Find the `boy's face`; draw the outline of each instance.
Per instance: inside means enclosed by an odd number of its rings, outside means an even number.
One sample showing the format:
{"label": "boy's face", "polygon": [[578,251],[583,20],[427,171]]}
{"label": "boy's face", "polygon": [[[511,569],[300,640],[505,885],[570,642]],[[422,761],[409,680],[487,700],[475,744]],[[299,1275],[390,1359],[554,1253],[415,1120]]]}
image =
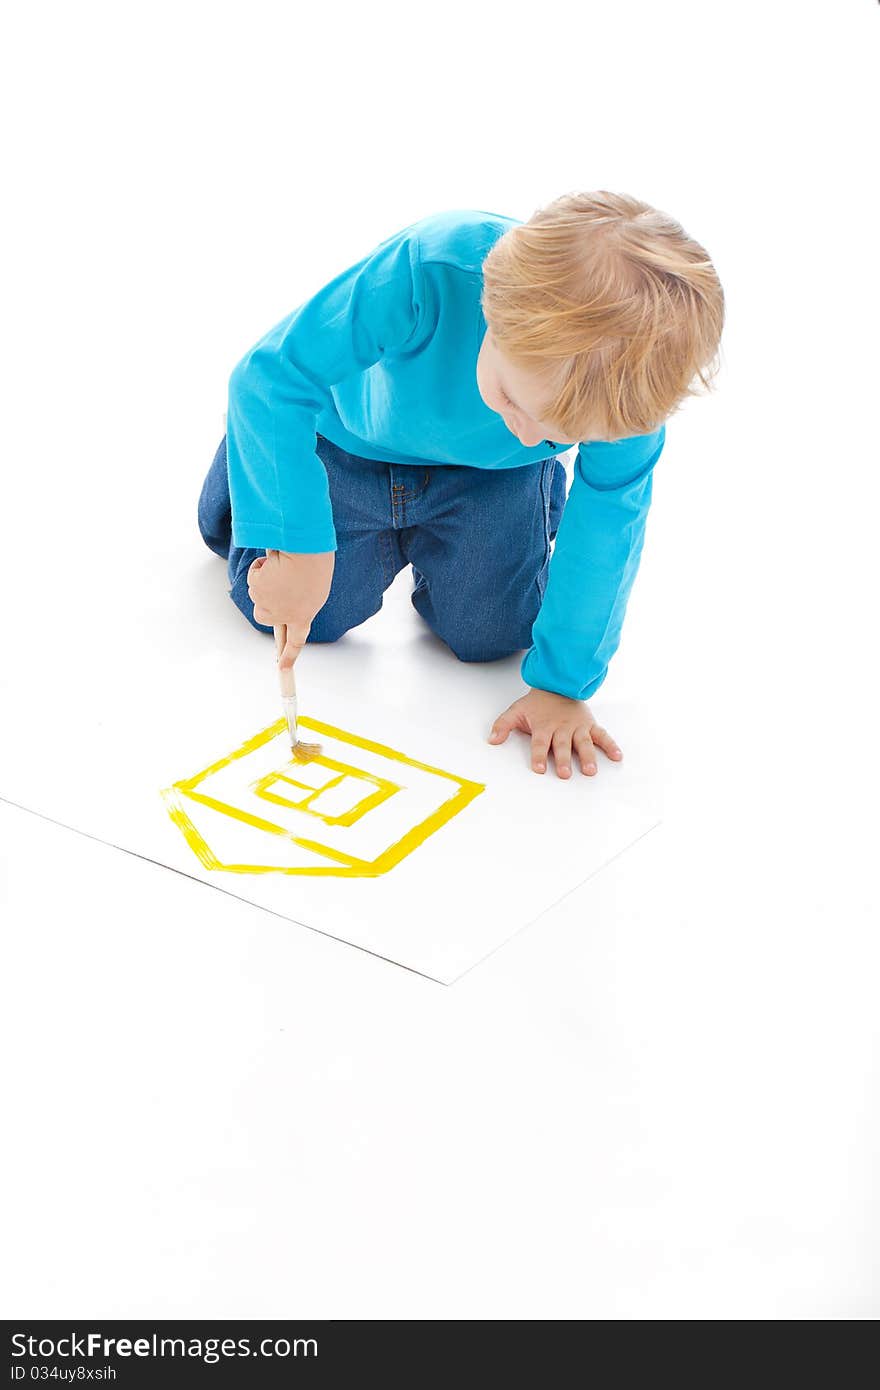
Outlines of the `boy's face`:
{"label": "boy's face", "polygon": [[579,441],[563,439],[550,422],[540,420],[535,413],[546,398],[548,388],[538,377],[512,365],[501,353],[487,329],[477,360],[477,382],[482,399],[489,408],[502,416],[507,427],[525,447],[533,447],[548,439],[556,443],[571,446]]}

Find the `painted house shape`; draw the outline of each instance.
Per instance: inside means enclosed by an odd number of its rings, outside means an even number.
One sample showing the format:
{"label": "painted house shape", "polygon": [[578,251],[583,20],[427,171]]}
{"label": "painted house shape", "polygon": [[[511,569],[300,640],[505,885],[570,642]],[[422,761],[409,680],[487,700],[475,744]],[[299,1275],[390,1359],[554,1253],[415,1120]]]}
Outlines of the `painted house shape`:
{"label": "painted house shape", "polygon": [[321,745],[321,753],[302,762],[292,756],[284,718],[277,721],[196,775],[176,782],[161,792],[170,816],[205,868],[240,874],[278,873],[315,876],[374,877],[387,873],[465,809],[486,787],[415,759],[395,749],[307,717],[299,717],[298,726],[312,731]]}

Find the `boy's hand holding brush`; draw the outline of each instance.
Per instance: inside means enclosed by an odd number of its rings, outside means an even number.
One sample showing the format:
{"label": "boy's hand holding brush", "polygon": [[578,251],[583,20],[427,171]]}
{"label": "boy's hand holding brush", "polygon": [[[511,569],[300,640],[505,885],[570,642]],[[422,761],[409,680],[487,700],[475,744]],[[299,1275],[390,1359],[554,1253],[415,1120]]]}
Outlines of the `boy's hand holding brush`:
{"label": "boy's hand holding brush", "polygon": [[296,689],[293,668],[296,659],[306,642],[312,622],[326,601],[331,587],[336,553],[297,554],[268,550],[266,556],[256,558],[248,570],[248,592],[254,603],[254,617],[257,622],[273,626],[283,705],[294,756],[301,758],[314,757],[320,750],[319,745],[300,743],[297,734]]}

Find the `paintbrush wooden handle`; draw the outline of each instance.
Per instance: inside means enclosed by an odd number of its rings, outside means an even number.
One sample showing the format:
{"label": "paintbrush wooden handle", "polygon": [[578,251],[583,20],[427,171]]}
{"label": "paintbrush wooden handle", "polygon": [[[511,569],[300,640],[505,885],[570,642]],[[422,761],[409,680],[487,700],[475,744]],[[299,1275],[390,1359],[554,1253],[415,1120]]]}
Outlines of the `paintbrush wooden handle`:
{"label": "paintbrush wooden handle", "polygon": [[[279,666],[280,685],[282,698],[290,698],[295,696],[296,692],[294,672],[294,667],[282,671]],[[280,662],[287,640],[287,624],[273,626],[276,648],[276,664]]]}

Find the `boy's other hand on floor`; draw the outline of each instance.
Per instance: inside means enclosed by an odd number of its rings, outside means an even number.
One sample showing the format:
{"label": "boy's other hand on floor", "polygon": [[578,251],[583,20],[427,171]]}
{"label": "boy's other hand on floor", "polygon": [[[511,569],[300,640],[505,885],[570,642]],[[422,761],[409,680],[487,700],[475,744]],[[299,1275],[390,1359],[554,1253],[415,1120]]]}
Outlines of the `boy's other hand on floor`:
{"label": "boy's other hand on floor", "polygon": [[281,670],[292,667],[308,636],[312,622],[327,600],[331,587],[335,562],[335,552],[297,554],[268,550],[266,555],[255,559],[248,570],[248,592],[254,604],[254,618],[258,623],[275,626],[287,625],[287,641],[279,662]]}
{"label": "boy's other hand on floor", "polygon": [[593,776],[597,771],[596,748],[601,748],[610,759],[619,762],[622,758],[622,751],[604,728],[596,723],[586,702],[541,689],[531,688],[528,693],[511,704],[493,724],[488,741],[494,744],[503,743],[513,728],[531,735],[531,768],[538,773],[545,773],[549,752],[552,748],[557,774],[561,778],[571,778],[572,753],[576,756],[584,775]]}

